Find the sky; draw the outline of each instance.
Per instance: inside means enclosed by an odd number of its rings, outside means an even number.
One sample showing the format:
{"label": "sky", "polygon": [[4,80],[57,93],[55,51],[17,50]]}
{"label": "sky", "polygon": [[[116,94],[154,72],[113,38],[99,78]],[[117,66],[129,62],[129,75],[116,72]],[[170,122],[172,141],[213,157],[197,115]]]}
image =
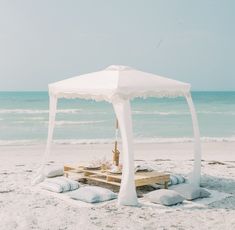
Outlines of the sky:
{"label": "sky", "polygon": [[235,0],[112,0],[23,0],[0,0],[0,91],[35,91],[47,91],[47,84],[78,75],[103,69],[112,64],[118,64],[130,66],[145,71],[190,83],[193,90],[235,90]]}

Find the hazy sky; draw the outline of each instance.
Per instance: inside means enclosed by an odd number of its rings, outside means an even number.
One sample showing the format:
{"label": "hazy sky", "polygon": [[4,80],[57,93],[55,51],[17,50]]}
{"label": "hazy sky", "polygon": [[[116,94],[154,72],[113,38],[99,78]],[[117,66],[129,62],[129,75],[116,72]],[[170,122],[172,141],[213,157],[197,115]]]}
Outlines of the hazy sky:
{"label": "hazy sky", "polygon": [[123,64],[186,82],[191,83],[194,90],[235,90],[235,0],[118,0],[114,1],[110,0],[17,0],[0,0],[0,90],[47,90],[48,83],[77,75],[102,69],[111,64]]}

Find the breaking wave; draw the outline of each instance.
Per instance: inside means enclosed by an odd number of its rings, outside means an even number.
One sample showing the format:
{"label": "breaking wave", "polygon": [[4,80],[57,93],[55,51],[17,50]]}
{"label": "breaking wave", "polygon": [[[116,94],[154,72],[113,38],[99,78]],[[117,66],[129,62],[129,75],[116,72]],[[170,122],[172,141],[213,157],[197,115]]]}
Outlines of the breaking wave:
{"label": "breaking wave", "polygon": [[[132,114],[137,115],[159,115],[163,116],[176,115],[188,115],[191,113],[188,111],[171,111],[167,112],[163,111],[146,111],[138,110],[134,110],[133,109]],[[48,114],[49,112],[49,110],[20,109],[1,109],[0,112],[0,114]],[[80,109],[61,109],[57,110],[57,113],[66,114],[77,114],[82,112],[86,114],[106,114],[110,112],[108,111],[93,111],[87,110],[87,111]],[[235,111],[199,111],[201,110],[197,111],[197,114],[209,114],[228,115],[235,115]]]}
{"label": "breaking wave", "polygon": [[[103,123],[106,121],[104,120],[96,120],[80,121],[66,121],[60,120],[62,121],[57,121],[55,122],[56,126],[71,125],[83,125],[94,124]],[[38,120],[37,123],[43,124],[47,125],[48,123],[48,121],[43,121],[45,120],[41,119],[37,118],[39,119],[30,119],[30,121]],[[25,124],[29,122],[28,120],[23,120],[21,121],[15,121],[12,123],[19,124]]]}
{"label": "breaking wave", "polygon": [[[172,111],[168,112],[156,111],[141,111],[135,110],[131,112],[133,113],[131,114],[138,115],[160,115],[164,116],[175,115],[190,115],[190,114],[189,110],[187,113],[187,111],[183,112]],[[197,111],[197,114],[210,114],[227,115],[235,115],[235,112],[231,111],[223,111],[225,112],[217,111]]]}
{"label": "breaking wave", "polygon": [[60,126],[67,125],[80,125],[93,124],[102,123],[106,121],[102,120],[95,121],[89,120],[91,121],[56,121],[56,125]]}
{"label": "breaking wave", "polygon": [[[49,110],[40,110],[24,109],[2,109],[1,111],[0,109],[0,114],[48,114],[49,112]],[[61,110],[57,110],[57,113],[72,114],[80,113],[83,110],[77,109],[63,109]]]}
{"label": "breaking wave", "polygon": [[[66,145],[73,144],[71,145],[80,144],[110,144],[114,142],[114,139],[106,138],[108,139],[60,139],[54,140],[52,141],[56,144]],[[182,138],[150,138],[136,139],[135,138],[134,143],[148,143],[146,144],[155,143],[191,143],[195,140],[193,138],[185,137]],[[5,145],[9,146],[14,145],[26,145],[45,144],[47,140],[41,140],[33,139],[31,140],[0,140],[0,146],[4,146]],[[233,137],[202,137],[201,140],[203,143],[216,142],[235,142],[235,136],[231,136]]]}

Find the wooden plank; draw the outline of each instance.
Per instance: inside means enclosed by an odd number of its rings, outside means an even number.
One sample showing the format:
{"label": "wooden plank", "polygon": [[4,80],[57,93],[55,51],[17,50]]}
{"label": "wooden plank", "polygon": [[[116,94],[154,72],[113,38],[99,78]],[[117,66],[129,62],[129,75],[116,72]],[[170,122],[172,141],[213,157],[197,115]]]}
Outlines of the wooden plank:
{"label": "wooden plank", "polygon": [[115,182],[121,184],[121,179],[108,176],[107,177],[107,181],[110,181]]}
{"label": "wooden plank", "polygon": [[64,165],[64,171],[69,171],[71,170],[78,171],[78,172],[84,169],[83,168],[82,166],[74,165]]}
{"label": "wooden plank", "polygon": [[135,182],[136,186],[141,186],[151,184],[160,183],[166,181],[160,178],[156,178],[158,177],[154,178],[147,178],[140,180],[136,180]]}
{"label": "wooden plank", "polygon": [[85,174],[86,173],[90,174],[88,173],[93,174],[104,176],[108,175],[107,174],[107,173],[100,170],[90,170],[84,169],[82,170]]}
{"label": "wooden plank", "polygon": [[82,173],[76,173],[68,171],[66,171],[65,174],[66,177],[69,177],[75,180],[79,180],[84,178],[84,174]]}
{"label": "wooden plank", "polygon": [[64,165],[64,171],[74,170],[74,167],[68,166],[69,165]]}
{"label": "wooden plank", "polygon": [[168,189],[168,182],[170,181],[165,181],[164,184],[164,189]]}
{"label": "wooden plank", "polygon": [[96,178],[92,177],[94,178],[88,177],[83,177],[86,179],[95,181],[102,182],[104,183],[113,185],[118,186],[120,187],[120,183],[112,181],[107,181],[106,179]]}
{"label": "wooden plank", "polygon": [[95,174],[91,172],[84,171],[83,174],[84,172],[84,176],[89,176]]}

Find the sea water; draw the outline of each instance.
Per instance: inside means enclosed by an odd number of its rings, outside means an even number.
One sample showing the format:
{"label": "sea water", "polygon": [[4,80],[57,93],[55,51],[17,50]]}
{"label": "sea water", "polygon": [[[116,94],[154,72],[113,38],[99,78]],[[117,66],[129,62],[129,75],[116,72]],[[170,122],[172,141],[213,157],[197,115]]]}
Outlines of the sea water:
{"label": "sea water", "polygon": [[[178,98],[159,98],[137,99],[132,100],[131,103],[133,118],[133,131],[135,141],[152,142],[179,142],[192,141],[193,134],[191,118],[185,98],[180,97]],[[47,137],[48,121],[48,92],[0,92],[0,145],[24,144],[45,143]],[[59,143],[101,143],[112,142],[115,136],[115,117],[112,105],[106,102],[97,102],[90,100],[70,99],[59,99],[54,136],[55,141]],[[199,123],[202,140],[209,141],[235,141],[235,92],[193,92],[192,96],[198,116]]]}

